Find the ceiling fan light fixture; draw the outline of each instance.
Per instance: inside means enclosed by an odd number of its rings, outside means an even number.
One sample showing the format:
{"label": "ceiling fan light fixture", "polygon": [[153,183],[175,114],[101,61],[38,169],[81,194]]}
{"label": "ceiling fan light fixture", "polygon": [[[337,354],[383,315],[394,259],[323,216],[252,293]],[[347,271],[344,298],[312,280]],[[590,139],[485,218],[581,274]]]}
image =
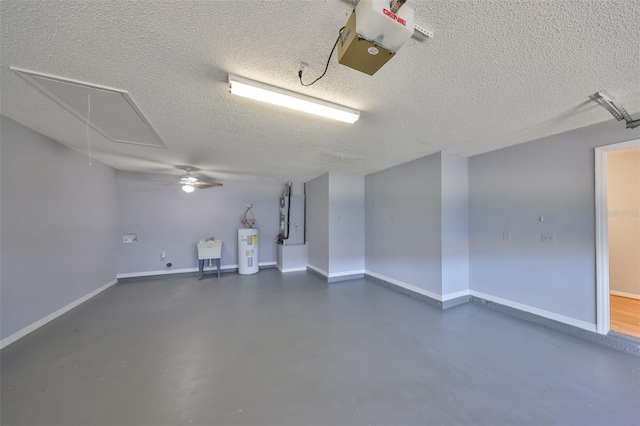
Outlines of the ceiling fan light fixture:
{"label": "ceiling fan light fixture", "polygon": [[360,112],[353,109],[301,94],[229,74],[228,79],[230,93],[236,95],[268,103],[317,115],[336,120],[353,124],[360,118]]}
{"label": "ceiling fan light fixture", "polygon": [[182,189],[185,193],[190,193],[194,192],[195,188],[194,186],[190,185],[184,185],[183,184]]}

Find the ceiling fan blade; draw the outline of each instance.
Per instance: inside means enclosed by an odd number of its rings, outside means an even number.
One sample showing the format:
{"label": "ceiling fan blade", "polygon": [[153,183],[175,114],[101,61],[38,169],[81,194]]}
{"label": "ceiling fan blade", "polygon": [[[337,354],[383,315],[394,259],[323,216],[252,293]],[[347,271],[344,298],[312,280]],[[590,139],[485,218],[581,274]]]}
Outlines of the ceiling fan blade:
{"label": "ceiling fan blade", "polygon": [[205,189],[214,187],[223,186],[223,184],[222,183],[212,182],[207,182],[199,181],[191,185],[199,189]]}

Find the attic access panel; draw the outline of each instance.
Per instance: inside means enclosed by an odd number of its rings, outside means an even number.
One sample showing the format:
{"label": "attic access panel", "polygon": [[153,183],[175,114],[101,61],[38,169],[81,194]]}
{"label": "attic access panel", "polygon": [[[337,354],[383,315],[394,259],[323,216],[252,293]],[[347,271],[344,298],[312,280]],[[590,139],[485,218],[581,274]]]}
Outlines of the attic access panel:
{"label": "attic access panel", "polygon": [[11,68],[27,81],[86,123],[90,96],[90,126],[113,142],[165,148],[166,145],[126,91],[58,77],[15,68]]}

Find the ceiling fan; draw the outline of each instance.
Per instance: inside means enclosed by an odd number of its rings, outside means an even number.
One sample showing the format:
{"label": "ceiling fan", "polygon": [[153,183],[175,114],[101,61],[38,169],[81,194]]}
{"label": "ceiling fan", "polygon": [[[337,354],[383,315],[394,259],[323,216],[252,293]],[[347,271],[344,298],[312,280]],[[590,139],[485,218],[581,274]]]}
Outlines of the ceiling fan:
{"label": "ceiling fan", "polygon": [[224,185],[221,183],[200,181],[198,178],[191,176],[191,172],[199,171],[199,169],[189,166],[175,166],[178,168],[185,171],[186,175],[182,175],[177,183],[181,185],[184,192],[188,193],[192,193],[196,189],[205,189]]}

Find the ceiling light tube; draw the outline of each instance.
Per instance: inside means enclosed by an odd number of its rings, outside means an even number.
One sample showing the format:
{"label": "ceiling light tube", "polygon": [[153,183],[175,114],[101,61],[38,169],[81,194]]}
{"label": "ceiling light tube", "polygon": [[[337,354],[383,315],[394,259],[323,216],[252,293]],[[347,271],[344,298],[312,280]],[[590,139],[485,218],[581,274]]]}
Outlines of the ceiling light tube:
{"label": "ceiling light tube", "polygon": [[229,90],[232,94],[281,106],[341,121],[353,124],[359,119],[360,115],[359,111],[294,92],[261,83],[233,75],[229,74],[228,78],[229,86]]}

